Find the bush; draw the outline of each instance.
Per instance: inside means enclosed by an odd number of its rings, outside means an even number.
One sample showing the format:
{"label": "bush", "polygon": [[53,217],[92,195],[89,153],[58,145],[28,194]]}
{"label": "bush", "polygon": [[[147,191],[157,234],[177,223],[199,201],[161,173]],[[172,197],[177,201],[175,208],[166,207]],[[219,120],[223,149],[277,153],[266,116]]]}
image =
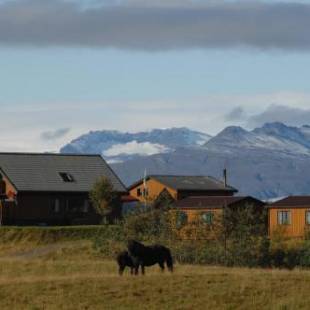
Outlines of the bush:
{"label": "bush", "polygon": [[310,266],[310,242],[308,241],[306,241],[303,246],[301,251],[299,260],[299,264],[301,267],[305,267],[309,268]]}

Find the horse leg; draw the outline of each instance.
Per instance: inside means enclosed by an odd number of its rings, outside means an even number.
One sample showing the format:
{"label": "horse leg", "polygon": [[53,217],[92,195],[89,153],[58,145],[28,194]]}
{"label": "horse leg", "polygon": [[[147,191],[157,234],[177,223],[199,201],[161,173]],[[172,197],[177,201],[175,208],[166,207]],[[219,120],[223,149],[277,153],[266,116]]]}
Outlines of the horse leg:
{"label": "horse leg", "polygon": [[145,268],[143,264],[141,264],[141,269],[142,275],[145,275]]}
{"label": "horse leg", "polygon": [[133,275],[134,273],[134,268],[132,267],[130,267],[130,274]]}
{"label": "horse leg", "polygon": [[134,266],[134,274],[137,275],[138,275],[139,271],[139,264],[138,264]]}
{"label": "horse leg", "polygon": [[160,262],[158,263],[160,267],[162,272],[164,272],[165,268],[164,263],[162,262]]}
{"label": "horse leg", "polygon": [[125,266],[119,266],[119,275],[122,276],[125,268]]}

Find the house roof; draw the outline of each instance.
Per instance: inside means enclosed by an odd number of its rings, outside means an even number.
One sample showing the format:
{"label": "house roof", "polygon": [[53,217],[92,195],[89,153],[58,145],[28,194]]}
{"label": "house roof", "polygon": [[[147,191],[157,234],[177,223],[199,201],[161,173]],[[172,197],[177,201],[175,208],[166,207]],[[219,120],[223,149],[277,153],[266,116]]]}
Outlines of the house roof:
{"label": "house roof", "polygon": [[[2,172],[9,180],[18,191],[31,191],[54,192],[89,192],[97,179],[101,177],[105,177],[109,179],[117,192],[126,192],[127,190],[120,180],[100,155],[75,155],[57,154],[17,153],[0,153],[0,168]],[[65,182],[60,175],[60,173],[68,174],[73,177],[74,182]]]}
{"label": "house roof", "polygon": [[280,207],[310,207],[310,196],[290,196],[288,197],[273,203],[268,206],[269,208]]}
{"label": "house roof", "polygon": [[175,205],[176,208],[185,209],[195,209],[218,208],[222,208],[226,205],[228,206],[238,202],[244,201],[245,202],[255,202],[263,204],[264,203],[254,198],[249,196],[245,197],[229,196],[191,196],[176,202]]}
{"label": "house roof", "polygon": [[[224,182],[218,180],[213,177],[209,176],[191,176],[169,175],[149,175],[146,180],[154,179],[163,184],[171,188],[178,190],[204,191],[223,191],[238,192],[238,190],[230,186],[225,186]],[[144,181],[142,179],[130,186],[129,189],[131,189],[139,185]]]}

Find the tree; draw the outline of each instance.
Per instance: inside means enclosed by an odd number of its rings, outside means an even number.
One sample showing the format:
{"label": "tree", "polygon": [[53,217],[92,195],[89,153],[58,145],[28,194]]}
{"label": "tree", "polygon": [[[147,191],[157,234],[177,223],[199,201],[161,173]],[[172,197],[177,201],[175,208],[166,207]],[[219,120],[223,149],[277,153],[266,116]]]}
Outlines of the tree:
{"label": "tree", "polygon": [[97,213],[103,217],[107,221],[111,220],[111,217],[116,215],[119,211],[120,207],[120,202],[119,198],[117,194],[114,190],[113,186],[109,180],[104,177],[102,177],[96,181],[90,193],[90,199]]}

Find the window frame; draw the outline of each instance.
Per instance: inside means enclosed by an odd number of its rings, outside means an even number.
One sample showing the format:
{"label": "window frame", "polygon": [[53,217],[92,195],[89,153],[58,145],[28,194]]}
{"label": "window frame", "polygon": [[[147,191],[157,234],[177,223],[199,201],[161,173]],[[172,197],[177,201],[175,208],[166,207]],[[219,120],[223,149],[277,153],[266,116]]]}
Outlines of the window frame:
{"label": "window frame", "polygon": [[[309,226],[310,226],[310,210],[306,210],[305,213],[305,224]],[[309,222],[308,220],[309,218]]]}
{"label": "window frame", "polygon": [[52,210],[53,214],[59,214],[60,212],[60,200],[59,198],[55,198],[53,202]]}
{"label": "window frame", "polygon": [[[200,215],[200,217],[204,224],[208,225],[212,225],[214,220],[214,216],[215,216],[214,212],[210,210],[206,210],[208,211],[203,211]],[[210,217],[207,219],[204,218],[204,214],[205,215]]]}
{"label": "window frame", "polygon": [[[293,224],[292,223],[292,219],[291,210],[278,210],[277,213],[277,224],[280,225],[285,225],[285,226]],[[288,214],[287,219],[286,223],[283,219],[283,214]],[[281,215],[281,219],[280,217]]]}
{"label": "window frame", "polygon": [[75,179],[72,174],[65,172],[59,172],[59,176],[60,176],[63,182],[68,183],[74,183],[75,181]]}

